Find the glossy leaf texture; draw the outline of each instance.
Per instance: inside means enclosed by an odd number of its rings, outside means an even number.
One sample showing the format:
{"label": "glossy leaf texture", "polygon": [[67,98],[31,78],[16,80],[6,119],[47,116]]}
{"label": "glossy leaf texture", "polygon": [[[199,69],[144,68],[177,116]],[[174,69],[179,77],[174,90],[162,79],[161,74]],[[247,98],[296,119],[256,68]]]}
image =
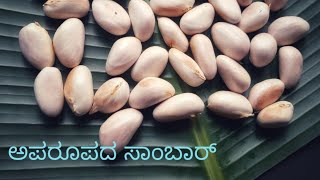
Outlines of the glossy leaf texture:
{"label": "glossy leaf texture", "polygon": [[[295,89],[286,91],[280,100],[286,100],[292,102],[295,107],[293,120],[287,128],[275,129],[263,129],[257,126],[255,117],[247,120],[235,122],[216,116],[210,112],[207,112],[198,117],[202,125],[208,127],[207,136],[214,142],[218,142],[217,158],[221,168],[225,179],[242,179],[240,180],[254,179],[266,171],[309,142],[316,137],[320,135],[320,118],[318,114],[320,111],[320,83],[320,40],[319,36],[320,32],[320,10],[320,1],[312,0],[301,1],[297,0],[290,0],[285,8],[277,12],[272,13],[268,24],[262,29],[255,33],[249,34],[251,40],[256,33],[267,32],[267,28],[270,23],[279,17],[292,15],[301,17],[308,21],[311,27],[310,31],[306,37],[294,44],[303,54],[304,60],[303,74],[299,84]],[[252,65],[247,57],[242,64],[252,77],[252,82],[251,86],[266,79],[274,78],[278,78],[278,54],[271,64],[263,68],[258,69]],[[207,100],[210,94],[218,90],[227,89],[218,75],[212,82],[208,82],[199,88],[189,90],[197,93],[202,99]],[[249,96],[247,91],[244,95]]]}

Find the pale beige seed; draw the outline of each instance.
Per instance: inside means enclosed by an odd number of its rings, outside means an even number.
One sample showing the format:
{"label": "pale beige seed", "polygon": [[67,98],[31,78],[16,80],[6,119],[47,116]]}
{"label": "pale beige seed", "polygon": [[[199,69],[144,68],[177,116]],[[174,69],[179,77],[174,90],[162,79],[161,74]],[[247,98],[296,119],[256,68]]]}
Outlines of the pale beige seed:
{"label": "pale beige seed", "polygon": [[285,88],[284,84],[281,80],[277,79],[268,79],[254,85],[251,90],[249,94],[249,98],[248,98],[254,110],[261,110],[268,106],[269,105],[275,102],[280,98],[283,93]]}
{"label": "pale beige seed", "polygon": [[216,56],[213,47],[211,40],[206,36],[202,34],[196,34],[191,38],[190,43],[190,47],[195,61],[196,61],[203,72],[207,80],[211,80],[216,76],[217,72]]}
{"label": "pale beige seed", "polygon": [[211,111],[220,116],[231,119],[239,119],[246,118],[254,116],[252,107],[250,103],[245,97],[240,94],[229,91],[219,91],[214,93],[209,97],[208,102],[208,107]]}
{"label": "pale beige seed", "polygon": [[241,6],[245,7],[250,5],[253,1],[254,0],[237,0],[238,4]]}
{"label": "pale beige seed", "polygon": [[261,33],[257,35],[251,40],[250,55],[250,60],[252,64],[256,67],[264,67],[271,63],[275,57],[277,52],[278,46],[277,48],[277,43],[273,36],[267,33]]}
{"label": "pale beige seed", "polygon": [[305,20],[299,17],[293,16],[286,16],[277,19],[270,25],[268,29],[268,33],[272,35],[276,40],[279,46],[283,46],[292,44],[303,38],[308,32],[310,28],[310,27],[309,23]]}
{"label": "pale beige seed", "polygon": [[48,0],[43,6],[44,13],[50,18],[59,19],[77,18],[81,18],[87,15],[89,11],[90,7],[90,5],[89,0]]}
{"label": "pale beige seed", "polygon": [[54,36],[53,41],[54,49],[57,56],[60,62],[65,66],[69,68],[73,68],[77,66],[81,63],[83,56],[84,52],[85,40],[85,31],[84,24],[79,19],[75,18],[70,18],[63,22],[57,30]]}
{"label": "pale beige seed", "polygon": [[290,46],[286,46],[279,49],[279,72],[281,81],[284,83],[286,88],[289,89],[293,88],[298,84],[301,77],[302,72],[303,68],[303,57],[300,51],[294,47]]}
{"label": "pale beige seed", "polygon": [[196,62],[190,57],[184,53],[174,48],[171,48],[169,52],[169,61],[172,66],[176,72],[184,82],[193,87],[197,87],[204,83],[206,79],[203,72],[202,71]]}
{"label": "pale beige seed", "polygon": [[31,23],[21,29],[19,33],[19,43],[21,51],[23,55],[28,61],[30,64],[39,70],[44,69],[42,68],[53,66],[55,58],[54,50],[53,48],[52,41],[48,33],[45,29],[41,27],[39,23],[35,22],[36,23]]}
{"label": "pale beige seed", "polygon": [[249,38],[246,33],[244,33],[241,29],[234,25],[227,23],[223,22],[219,22],[217,23],[216,23],[212,26],[211,33],[214,43],[221,52],[225,55],[235,60],[240,61],[249,53],[250,47],[250,42]]}
{"label": "pale beige seed", "polygon": [[180,28],[185,34],[190,35],[201,33],[209,29],[212,24],[214,19],[215,13],[213,6],[209,3],[204,3],[200,5],[195,7],[182,16],[181,20],[180,21]]}
{"label": "pale beige seed", "polygon": [[178,120],[186,119],[194,117],[200,113],[204,111],[205,106],[201,98],[196,95],[192,93],[185,93],[174,96],[163,102],[155,108],[153,112],[153,116],[157,121],[162,122],[170,122]]}
{"label": "pale beige seed", "polygon": [[175,94],[175,90],[173,86],[167,81],[159,78],[153,77],[149,77],[142,80],[135,86],[131,92],[129,99],[129,104],[132,108],[139,109],[144,109],[150,107],[163,101],[171,97]]}
{"label": "pale beige seed", "polygon": [[186,52],[188,49],[189,43],[187,38],[176,23],[172,20],[168,18],[164,17],[159,17],[158,20],[158,24],[161,35],[168,47],[169,46],[171,48],[175,48],[181,50],[179,51]]}
{"label": "pale beige seed", "polygon": [[128,14],[124,8],[116,2],[111,0],[94,0],[92,4],[92,10],[95,21],[106,31],[114,35],[118,35],[118,36],[126,34],[129,30],[131,26],[131,23],[130,18]]}
{"label": "pale beige seed", "polygon": [[168,62],[168,51],[165,49],[161,47],[155,46],[153,46],[148,48],[142,53],[132,69],[131,74],[132,79],[138,82],[147,77],[159,77],[163,72]]}
{"label": "pale beige seed", "polygon": [[91,107],[90,114],[92,114],[98,112],[98,111],[104,113],[112,113],[117,111],[123,107],[127,102],[129,98],[130,90],[129,85],[123,78],[119,77],[118,78],[114,78],[109,80],[102,85],[97,91],[95,94],[92,109]]}
{"label": "pale beige seed", "polygon": [[287,5],[288,1],[289,0],[264,0],[264,2],[270,6],[270,10],[273,11],[278,11]]}
{"label": "pale beige seed", "polygon": [[248,33],[256,31],[262,28],[268,21],[270,15],[270,11],[269,7],[266,3],[260,2],[255,2],[251,4],[251,5],[244,9],[244,10],[242,13],[241,21],[239,22],[238,27],[244,31],[244,32]]}
{"label": "pale beige seed", "polygon": [[190,10],[193,6],[195,2],[195,0],[150,0],[150,5],[154,13],[159,16],[174,17],[182,16],[182,15]]}
{"label": "pale beige seed", "polygon": [[139,39],[138,39],[134,37],[125,37],[116,41],[109,52],[106,63],[106,73],[112,76],[116,76],[121,74],[128,70],[138,59],[142,51],[142,45]]}
{"label": "pale beige seed", "polygon": [[64,103],[63,86],[63,82],[61,73],[57,68],[53,67],[45,67],[45,68],[41,70],[39,74],[37,76],[34,83],[34,90],[36,101],[40,108],[43,113],[50,117],[54,117],[58,116],[61,112],[63,108]]}
{"label": "pale beige seed", "polygon": [[223,80],[229,89],[234,92],[238,93],[242,93],[246,91],[250,86],[251,82],[251,78],[249,74],[239,63],[232,59],[228,57],[223,55],[218,55],[217,60],[218,71]]}
{"label": "pale beige seed", "polygon": [[128,10],[132,25],[132,26],[135,36],[143,42],[144,42],[150,39],[153,34],[155,27],[155,17],[153,12],[150,6],[143,0],[130,0],[128,7]]}
{"label": "pale beige seed", "polygon": [[241,19],[241,10],[237,0],[209,0],[209,3],[211,3],[217,13],[218,14],[226,21],[230,23],[235,24],[239,23]]}
{"label": "pale beige seed", "polygon": [[[143,117],[142,113],[134,109],[130,108],[129,108],[117,112],[110,116],[101,126],[99,131],[99,135],[100,145],[103,146],[114,146],[113,141],[116,145],[115,151],[118,153],[123,150],[123,149],[130,141],[142,123],[143,119]],[[113,152],[111,151],[105,150],[105,153],[110,154]]]}
{"label": "pale beige seed", "polygon": [[85,66],[81,65],[72,69],[67,77],[64,88],[64,95],[67,102],[70,108],[76,116],[81,116],[86,114],[90,111],[91,107],[92,107],[94,94],[93,89],[93,83],[92,76],[90,70]]}
{"label": "pale beige seed", "polygon": [[285,101],[280,101],[278,102],[268,106],[261,111],[257,117],[257,121],[260,126],[266,128],[277,128],[287,126],[290,122],[292,120],[294,111],[294,107],[292,104],[292,103]]}

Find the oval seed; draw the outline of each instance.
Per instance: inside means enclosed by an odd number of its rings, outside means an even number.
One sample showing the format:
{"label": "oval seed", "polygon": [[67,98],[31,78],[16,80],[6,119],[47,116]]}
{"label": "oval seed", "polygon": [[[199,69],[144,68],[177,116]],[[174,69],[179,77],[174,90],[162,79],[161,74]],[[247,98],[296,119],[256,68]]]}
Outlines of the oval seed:
{"label": "oval seed", "polygon": [[251,42],[250,53],[250,60],[252,64],[256,67],[262,67],[266,66],[272,62],[276,55],[277,51],[277,43],[273,36],[269,34],[265,33],[260,33],[253,38]]}
{"label": "oval seed", "polygon": [[44,13],[50,18],[59,19],[77,18],[81,18],[87,15],[89,11],[90,7],[90,5],[89,0],[48,0],[43,6]]}
{"label": "oval seed", "polygon": [[[36,23],[31,23],[21,29],[19,33],[19,43],[21,51],[23,55],[28,61],[29,63],[39,70],[43,69],[44,67],[48,67],[53,66],[55,58],[54,50],[53,48],[52,41],[48,33],[45,29],[41,27],[39,23],[35,22]],[[38,50],[41,49],[41,51]]]}
{"label": "oval seed", "polygon": [[220,116],[231,119],[237,119],[246,118],[254,116],[252,107],[249,101],[243,96],[237,93],[236,93],[229,91],[219,91],[215,93],[214,93],[209,97],[208,102],[208,108],[213,112]]}
{"label": "oval seed", "polygon": [[293,16],[287,16],[276,19],[268,28],[268,33],[272,35],[276,40],[279,46],[283,46],[292,44],[303,38],[305,34],[307,34],[310,28],[310,26],[308,22],[303,19],[299,17]]}
{"label": "oval seed", "polygon": [[140,81],[133,89],[130,95],[129,100],[129,104],[132,108],[139,109],[144,109],[159,103],[171,97],[175,94],[175,90],[173,86],[168,82],[162,79],[154,77],[149,77]]}
{"label": "oval seed", "polygon": [[74,113],[77,116],[81,116],[88,113],[92,107],[94,94],[93,89],[93,85],[92,76],[90,70],[85,66],[81,65],[72,69],[67,77],[65,84],[64,91],[64,95],[67,102],[70,108]]}
{"label": "oval seed", "polygon": [[128,6],[128,10],[132,25],[135,36],[143,42],[144,42],[150,39],[153,34],[155,27],[155,19],[154,14],[150,6],[143,0],[131,0]]}
{"label": "oval seed", "polygon": [[270,10],[273,11],[277,11],[281,9],[287,4],[288,0],[264,0],[264,2],[270,6]]}
{"label": "oval seed", "polygon": [[183,52],[186,52],[188,49],[189,43],[187,38],[176,23],[170,19],[165,17],[161,17],[159,18],[158,19],[158,24],[160,32],[165,42],[169,47],[178,49]]}
{"label": "oval seed", "polygon": [[190,41],[190,47],[194,58],[203,72],[207,80],[211,80],[216,76],[217,70],[216,58],[212,43],[208,37],[202,34],[197,34],[192,37]]}
{"label": "oval seed", "polygon": [[275,128],[287,126],[292,119],[294,110],[294,106],[289,102],[285,101],[280,101],[278,102],[268,106],[261,111],[258,116],[257,119],[258,124],[262,127],[267,128]]}
{"label": "oval seed", "polygon": [[106,65],[106,71],[109,75],[114,76],[120,75],[121,74],[128,70],[138,59],[142,51],[142,45],[139,39],[138,39],[134,37],[125,37],[116,41],[113,45],[108,55]]}
{"label": "oval seed", "polygon": [[91,107],[90,114],[92,114],[98,112],[98,111],[104,113],[112,113],[117,111],[123,107],[127,102],[129,98],[130,90],[128,83],[123,79],[123,78],[119,77],[118,78],[114,78],[109,80],[102,85],[97,91],[95,94],[92,109]]}
{"label": "oval seed", "polygon": [[209,3],[204,3],[192,9],[182,16],[182,17],[180,21],[180,27],[183,32],[188,35],[192,35],[204,32],[205,31],[212,25],[214,19],[215,13],[213,6]]}
{"label": "oval seed", "polygon": [[64,103],[63,86],[63,82],[61,73],[57,68],[53,67],[46,67],[40,71],[35,80],[34,87],[34,91],[37,103],[43,113],[50,117],[54,117],[58,116],[61,112],[63,108]]}
{"label": "oval seed", "polygon": [[289,89],[294,88],[298,83],[301,77],[302,72],[303,68],[303,57],[300,51],[297,49],[291,46],[286,46],[279,49],[279,68],[280,80],[284,83],[286,88]]}
{"label": "oval seed", "polygon": [[217,13],[218,14],[226,21],[230,23],[235,24],[239,23],[241,19],[241,10],[237,0],[209,0],[209,3],[211,3]]}
{"label": "oval seed", "polygon": [[251,82],[251,78],[249,74],[239,63],[228,57],[223,55],[218,55],[217,60],[218,71],[223,80],[229,89],[234,92],[238,93],[242,93],[246,91],[250,86]]}
{"label": "oval seed", "polygon": [[138,82],[147,77],[159,77],[163,72],[168,62],[168,54],[167,50],[161,47],[155,46],[153,46],[148,48],[142,53],[132,69],[131,74],[132,79]]}
{"label": "oval seed", "polygon": [[244,7],[249,6],[252,2],[254,0],[237,0],[237,1],[239,5]]}
{"label": "oval seed", "polygon": [[169,122],[184,119],[195,117],[198,114],[204,111],[204,106],[205,108],[203,101],[196,95],[192,93],[184,93],[172,97],[167,100],[163,102],[155,108],[153,112],[153,116],[157,121],[162,122]]}
{"label": "oval seed", "polygon": [[79,65],[82,60],[84,52],[85,40],[85,29],[83,23],[79,19],[75,18],[71,18],[63,22],[57,30],[54,36],[53,41],[54,49],[57,56],[60,62],[65,66],[69,68],[73,68]]}
{"label": "oval seed", "polygon": [[270,14],[270,10],[268,5],[262,2],[255,2],[251,4],[251,5],[244,9],[244,10],[242,13],[241,21],[239,22],[238,27],[244,31],[244,32],[248,33],[256,31],[262,28],[268,21]]}
{"label": "oval seed", "polygon": [[154,13],[158,15],[158,16],[175,17],[181,16],[185,13],[189,11],[193,6],[195,2],[195,0],[164,0],[166,1],[160,0],[150,0],[150,5]]}
{"label": "oval seed", "polygon": [[212,26],[211,32],[214,43],[221,52],[227,56],[235,60],[240,61],[247,55],[250,49],[250,42],[249,38],[246,33],[245,33],[240,29],[237,26],[223,22],[218,22]]}
{"label": "oval seed", "polygon": [[106,31],[114,35],[118,35],[118,36],[126,34],[129,31],[131,24],[130,18],[128,14],[124,8],[116,2],[115,1],[107,0],[94,0],[92,4],[92,9],[94,18],[97,23]]}
{"label": "oval seed", "polygon": [[281,80],[277,79],[268,79],[254,85],[251,90],[249,94],[249,98],[248,98],[254,110],[261,110],[267,106],[275,102],[280,98],[284,91],[284,84]]}
{"label": "oval seed", "polygon": [[193,87],[197,87],[204,83],[206,79],[202,71],[195,61],[190,57],[182,52],[174,48],[171,48],[169,52],[169,61],[172,66],[176,72],[184,82]]}
{"label": "oval seed", "polygon": [[[113,142],[117,144],[115,149],[117,153],[118,153],[123,150],[123,149],[130,141],[142,123],[143,119],[143,117],[142,113],[134,109],[130,108],[129,108],[117,112],[110,116],[101,126],[99,131],[99,135],[100,145],[103,146],[114,146]],[[112,152],[111,151],[105,150],[104,152],[108,154]]]}

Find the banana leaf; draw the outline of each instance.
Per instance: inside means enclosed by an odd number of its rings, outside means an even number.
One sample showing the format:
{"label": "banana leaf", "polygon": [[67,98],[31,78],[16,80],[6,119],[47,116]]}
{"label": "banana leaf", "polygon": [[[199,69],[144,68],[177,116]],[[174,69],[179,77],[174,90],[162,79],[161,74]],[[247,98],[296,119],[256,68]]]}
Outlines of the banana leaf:
{"label": "banana leaf", "polygon": [[[40,146],[43,140],[49,145],[56,145],[60,140],[64,150],[69,146],[74,146],[78,147],[92,145],[98,140],[98,133],[100,125],[107,119],[108,115],[99,114],[92,116],[74,117],[66,103],[61,117],[54,119],[50,119],[41,114],[34,97],[33,86],[34,80],[38,72],[24,59],[19,48],[18,33],[22,27],[37,20],[53,37],[55,31],[63,21],[54,20],[45,16],[42,10],[43,0],[13,0],[7,1],[1,0],[0,5],[0,179],[158,179],[246,179],[254,179],[281,161],[320,134],[320,62],[320,27],[320,1],[314,0],[307,0],[303,1],[291,0],[283,10],[272,14],[270,21],[285,15],[294,15],[302,17],[310,23],[311,27],[309,34],[295,45],[302,53],[304,57],[304,65],[302,78],[300,83],[294,90],[286,91],[281,99],[291,101],[295,107],[293,122],[286,128],[267,130],[257,127],[254,118],[235,122],[216,116],[207,110],[194,119],[167,124],[160,124],[152,119],[152,108],[143,110],[144,120],[142,125],[129,144],[136,146],[145,146],[151,149],[159,147],[172,146],[206,146],[217,142],[217,152],[204,161],[198,161],[194,159],[187,161],[147,160],[127,161],[120,158],[114,161],[84,161],[80,160],[54,161],[50,160],[38,161],[25,160],[21,161],[12,161],[8,155],[8,149],[12,146]],[[86,28],[85,54],[82,63],[92,71],[95,90],[110,78],[105,72],[105,63],[107,55],[113,43],[119,38],[107,33],[95,23],[91,11],[88,16],[82,19]],[[206,102],[209,95],[216,91],[227,89],[219,76],[197,88],[192,88],[184,84],[169,65],[161,77],[174,84],[178,93],[187,92],[193,92],[197,94]],[[273,63],[262,69],[254,68],[246,58],[242,65],[251,73],[253,84],[265,79],[278,77],[278,61],[276,57]],[[157,28],[154,35],[149,41],[143,44],[144,48],[154,45],[166,47]],[[65,78],[70,70],[64,67],[56,60],[55,66],[59,68]],[[123,75],[132,88],[135,84],[130,77],[130,72]],[[118,1],[122,6],[127,7],[128,1]],[[197,4],[204,2],[204,0],[198,0]],[[131,30],[126,36],[134,34]],[[265,28],[258,32],[266,32]],[[214,21],[220,21],[219,16]],[[210,35],[209,30],[205,34]]]}

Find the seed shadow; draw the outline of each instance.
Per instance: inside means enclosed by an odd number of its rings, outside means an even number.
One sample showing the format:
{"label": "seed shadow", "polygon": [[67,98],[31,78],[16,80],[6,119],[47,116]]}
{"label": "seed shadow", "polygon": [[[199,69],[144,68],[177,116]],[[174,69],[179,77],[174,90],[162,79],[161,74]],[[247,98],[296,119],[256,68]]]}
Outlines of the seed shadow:
{"label": "seed shadow", "polygon": [[40,118],[42,121],[45,127],[50,128],[58,127],[60,123],[61,124],[62,123],[64,115],[64,112],[60,113],[57,117],[50,117],[46,115],[39,109],[39,114]]}
{"label": "seed shadow", "polygon": [[260,126],[257,123],[256,125],[256,129],[255,133],[257,136],[257,137],[269,139],[273,139],[274,138],[283,136],[284,133],[286,133],[287,127],[273,128],[264,128]]}
{"label": "seed shadow", "polygon": [[209,110],[210,111],[207,111],[208,116],[210,116],[215,122],[218,125],[222,128],[226,130],[231,131],[236,130],[245,125],[247,121],[251,121],[255,118],[247,118],[236,120],[234,120],[222,117],[218,115],[217,115]]}

